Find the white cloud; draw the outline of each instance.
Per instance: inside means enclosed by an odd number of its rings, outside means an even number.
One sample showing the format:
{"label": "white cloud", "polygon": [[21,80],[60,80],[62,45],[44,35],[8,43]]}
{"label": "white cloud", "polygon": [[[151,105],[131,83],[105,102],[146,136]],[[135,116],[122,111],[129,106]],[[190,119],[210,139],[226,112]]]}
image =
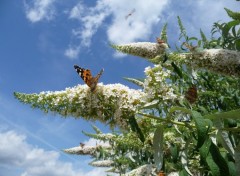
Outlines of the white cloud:
{"label": "white cloud", "polygon": [[[191,1],[187,1],[183,3],[181,1],[165,0],[158,1],[154,0],[148,0],[147,2],[144,0],[133,1],[125,0],[118,1],[106,0],[97,0],[95,6],[88,7],[81,0],[70,10],[65,11],[68,15],[70,20],[76,20],[80,25],[72,30],[73,41],[79,41],[75,44],[73,44],[67,49],[66,49],[64,54],[71,59],[77,58],[83,47],[88,47],[91,45],[93,37],[100,28],[104,29],[105,33],[103,35],[107,35],[106,41],[118,44],[139,41],[145,41],[149,39],[153,33],[156,33],[160,21],[168,22],[170,28],[168,33],[171,38],[178,39],[177,15],[181,17],[188,33],[195,34],[201,27],[203,31],[209,32],[213,22],[224,19],[227,16],[223,9],[225,6],[233,10],[238,2],[232,1],[231,3],[223,1],[215,0],[212,1],[202,0],[195,2]],[[54,2],[57,0],[35,0],[31,5],[26,3],[26,11],[27,17],[30,21],[35,22],[45,19],[49,20],[53,18],[55,13]],[[134,12],[126,19],[125,17],[134,10]],[[207,3],[208,8],[205,7]]]}
{"label": "white cloud", "polygon": [[[138,40],[144,40],[148,39],[150,35],[151,35],[155,25],[159,23],[161,15],[165,7],[168,3],[168,0],[157,1],[153,0],[146,1],[142,0],[138,1],[134,1],[122,0],[124,1],[112,2],[110,5],[113,10],[113,20],[107,31],[108,37],[111,42],[116,43],[127,43],[132,42]],[[134,13],[126,19],[125,16],[130,13],[132,9],[136,9]]]}
{"label": "white cloud", "polygon": [[104,20],[110,13],[108,6],[109,5],[104,2],[105,1],[99,0],[96,5],[95,7],[91,7],[89,8],[84,6],[81,2],[79,3],[74,7],[72,9],[70,12],[69,17],[71,19],[75,19],[79,20],[82,24],[82,27],[78,29],[74,29],[72,33],[75,36],[81,39],[81,45],[84,46],[90,46],[92,37],[103,22]]}
{"label": "white cloud", "polygon": [[[80,21],[81,27],[73,30],[72,35],[81,40],[80,45],[76,48],[87,47],[91,45],[91,40],[93,36],[104,22],[105,19],[111,15],[113,20],[108,24],[106,31],[107,36],[109,41],[113,43],[123,43],[132,42],[136,40],[140,40],[147,39],[151,35],[153,27],[159,22],[161,13],[168,2],[168,0],[164,0],[160,1],[150,0],[146,3],[146,0],[133,1],[123,0],[119,1],[105,0],[98,0],[95,7],[88,7],[84,6],[81,2],[74,7],[72,9],[69,14],[69,19],[76,19]],[[130,16],[126,19],[125,17],[135,8],[135,12]],[[68,50],[64,53],[70,53],[74,51],[72,50],[66,49]],[[64,54],[67,56],[73,56],[70,54]],[[78,57],[75,54],[74,57]]]}
{"label": "white cloud", "polygon": [[101,175],[105,175],[104,169],[99,168],[91,170],[93,171],[85,172],[79,169],[78,170],[74,169],[72,163],[68,162],[61,161],[59,157],[61,157],[59,153],[55,151],[47,151],[41,148],[36,147],[29,144],[26,140],[26,136],[19,134],[14,131],[8,131],[6,132],[0,132],[0,163],[1,169],[5,167],[7,169],[11,168],[17,170],[17,168],[23,170],[20,176],[44,176],[48,175],[55,176],[80,176]]}
{"label": "white cloud", "polygon": [[24,2],[24,4],[26,12],[26,17],[32,22],[36,22],[40,21],[44,19],[49,20],[53,19],[53,18],[55,14],[55,10],[53,4],[56,1],[54,0],[34,0],[30,3],[27,3],[26,0]]}
{"label": "white cloud", "polygon": [[78,47],[75,47],[69,46],[69,48],[65,50],[64,55],[71,59],[74,59],[78,57],[80,51],[80,47],[76,46]]}
{"label": "white cloud", "polygon": [[72,19],[77,18],[77,19],[80,18],[83,14],[84,10],[84,6],[82,2],[80,2],[75,6],[73,7],[69,14],[69,18],[74,18]]}

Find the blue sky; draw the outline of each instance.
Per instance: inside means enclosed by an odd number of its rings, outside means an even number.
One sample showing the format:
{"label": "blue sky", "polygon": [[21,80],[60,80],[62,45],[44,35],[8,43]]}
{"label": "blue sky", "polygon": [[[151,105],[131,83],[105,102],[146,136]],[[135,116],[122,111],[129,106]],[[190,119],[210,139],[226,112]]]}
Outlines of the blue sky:
{"label": "blue sky", "polygon": [[[120,83],[136,89],[136,87],[122,79],[122,77],[133,77],[138,78],[144,76],[144,68],[150,64],[141,58],[123,55],[110,48],[109,43],[114,43],[118,44],[141,41],[155,42],[155,38],[159,35],[160,30],[164,23],[168,22],[168,33],[170,44],[181,44],[178,40],[179,31],[176,17],[180,15],[189,35],[198,36],[200,28],[209,36],[213,22],[229,20],[223,8],[223,6],[239,12],[240,7],[239,2],[234,1],[214,0],[210,1],[206,0],[193,1],[167,0],[156,1],[152,0],[147,1],[143,0],[132,1],[124,0],[99,0],[95,1],[63,0],[21,0],[15,1],[1,0],[0,5],[0,55],[1,59],[0,70],[0,176],[41,176],[45,175],[59,176],[68,175],[72,176],[95,175],[105,175],[102,169],[90,167],[88,163],[91,159],[87,157],[67,155],[60,151],[63,149],[78,146],[80,141],[94,146],[94,141],[90,140],[81,133],[82,130],[91,132],[91,122],[69,118],[64,119],[57,115],[47,114],[20,103],[13,97],[13,92],[36,93],[49,90],[54,91],[60,90],[83,83],[73,68],[74,64],[91,69],[94,75],[103,67],[105,70],[100,80],[103,84]],[[95,122],[98,127],[106,133],[109,129],[105,125]],[[124,17],[134,9],[134,13],[126,19]]]}

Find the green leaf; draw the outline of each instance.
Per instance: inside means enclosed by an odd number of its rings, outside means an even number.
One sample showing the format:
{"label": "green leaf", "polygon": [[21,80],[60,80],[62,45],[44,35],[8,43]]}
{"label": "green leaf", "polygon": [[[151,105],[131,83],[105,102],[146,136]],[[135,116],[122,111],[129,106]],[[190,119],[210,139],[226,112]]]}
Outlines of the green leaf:
{"label": "green leaf", "polygon": [[142,109],[150,109],[157,108],[159,104],[159,100],[153,100],[153,101],[145,104],[140,108]]}
{"label": "green leaf", "polygon": [[201,115],[201,114],[195,111],[192,111],[193,119],[196,125],[198,137],[197,148],[200,148],[203,144],[205,140],[206,140],[208,136],[208,132],[209,132],[212,126],[212,122],[209,120],[204,119]]}
{"label": "green leaf", "polygon": [[222,175],[220,176],[229,175],[229,168],[227,162],[223,157],[220,152],[218,147],[212,142],[210,138],[207,138],[202,146],[199,150],[200,151],[200,155],[203,161],[207,161],[206,162],[209,167],[212,174],[212,175],[217,176]]}
{"label": "green leaf", "polygon": [[180,78],[183,78],[183,75],[181,69],[173,62],[171,62],[172,67],[173,65],[174,71],[175,72],[176,72]]}
{"label": "green leaf", "polygon": [[145,86],[144,85],[144,83],[142,79],[137,79],[133,78],[123,77],[124,79],[137,85],[141,87]]}
{"label": "green leaf", "polygon": [[192,114],[192,111],[186,108],[178,106],[174,106],[170,108],[169,113],[172,113],[176,111],[181,111],[188,114]]}
{"label": "green leaf", "polygon": [[192,174],[188,168],[188,159],[187,152],[189,147],[188,146],[190,142],[191,139],[189,137],[189,140],[187,140],[183,151],[181,153],[181,162],[184,168],[187,172],[188,174],[192,176]]}
{"label": "green leaf", "polygon": [[94,130],[96,133],[97,134],[101,134],[102,133],[100,129],[94,125],[91,125]]}
{"label": "green leaf", "polygon": [[235,120],[228,118],[230,119],[226,119],[227,125],[229,128],[237,127],[237,120]]}
{"label": "green leaf", "polygon": [[236,40],[235,41],[235,46],[238,51],[240,51],[240,39]]}
{"label": "green leaf", "polygon": [[206,44],[208,42],[206,37],[202,30],[200,28],[200,32],[201,38],[204,44]]}
{"label": "green leaf", "polygon": [[166,42],[167,44],[167,23],[165,23],[162,30],[160,34],[160,38]]}
{"label": "green leaf", "polygon": [[240,119],[240,109],[235,109],[237,110],[234,110],[226,112],[222,112],[218,113],[220,112],[213,114],[205,115],[204,118],[207,119],[213,119],[211,120],[220,118],[224,119],[225,118],[237,119]]}
{"label": "green leaf", "polygon": [[233,26],[232,29],[232,33],[234,37],[237,37],[236,30],[236,26]]}
{"label": "green leaf", "polygon": [[179,172],[179,176],[188,176],[188,172],[184,169],[183,169]]}
{"label": "green leaf", "polygon": [[232,156],[233,158],[234,156],[234,149],[228,134],[226,131],[219,130],[218,133],[219,139],[220,139],[219,141],[222,145]]}
{"label": "green leaf", "polygon": [[170,151],[172,158],[174,163],[177,163],[178,162],[179,152],[177,145],[173,144],[171,144]]}
{"label": "green leaf", "polygon": [[229,9],[225,8],[224,8],[228,15],[230,17],[235,20],[240,20],[240,13],[238,12],[234,12]]}
{"label": "green leaf", "polygon": [[154,159],[156,166],[157,170],[160,171],[162,169],[163,165],[163,153],[164,155],[163,148],[164,137],[163,139],[164,126],[163,125],[159,125],[154,134],[153,141],[154,158]]}
{"label": "green leaf", "polygon": [[224,127],[222,120],[219,118],[214,120],[214,124],[218,130],[218,133],[217,133],[219,141],[222,145],[232,156],[233,158],[234,156],[234,149],[229,137],[228,133],[225,131],[220,130]]}
{"label": "green leaf", "polygon": [[187,42],[187,40],[188,37],[187,36],[185,27],[183,25],[181,20],[179,16],[177,16],[179,28],[180,28],[180,34],[179,41],[183,36]]}
{"label": "green leaf", "polygon": [[230,29],[235,26],[240,24],[240,21],[234,20],[235,21],[231,21],[226,24],[223,28],[222,30],[222,34],[224,38],[228,38],[229,32]]}
{"label": "green leaf", "polygon": [[194,37],[189,37],[191,38],[188,38],[187,42],[188,42],[192,40],[196,40],[197,42],[198,38]]}
{"label": "green leaf", "polygon": [[[229,170],[231,176],[237,176],[236,167],[235,168],[235,163],[229,161],[227,164],[228,164]],[[239,173],[239,172],[238,171],[238,173]]]}
{"label": "green leaf", "polygon": [[134,116],[133,116],[129,118],[129,123],[131,127],[132,131],[136,132],[138,136],[142,143],[143,142],[144,144],[145,139],[144,135],[142,131],[138,125],[138,124]]}
{"label": "green leaf", "polygon": [[235,158],[234,156],[235,159],[235,163],[236,173],[240,173],[240,142],[237,147],[235,149]]}
{"label": "green leaf", "polygon": [[206,161],[210,169],[212,175],[215,176],[219,176],[220,175],[220,171],[218,166],[217,165],[214,161],[211,155],[209,155],[206,159]]}
{"label": "green leaf", "polygon": [[[212,142],[210,148],[209,153],[210,151],[211,157],[211,159],[209,158],[211,160],[212,159],[214,163],[218,166],[220,173],[217,175],[223,176],[230,175],[228,165],[226,161],[221,154],[218,147]],[[212,162],[211,164],[213,164]],[[214,173],[213,175],[215,175]],[[208,161],[208,158],[207,159]]]}
{"label": "green leaf", "polygon": [[201,146],[199,150],[200,154],[200,155],[204,161],[205,159],[206,161],[207,155],[208,157],[210,147],[212,142],[210,138],[207,138],[202,146]]}

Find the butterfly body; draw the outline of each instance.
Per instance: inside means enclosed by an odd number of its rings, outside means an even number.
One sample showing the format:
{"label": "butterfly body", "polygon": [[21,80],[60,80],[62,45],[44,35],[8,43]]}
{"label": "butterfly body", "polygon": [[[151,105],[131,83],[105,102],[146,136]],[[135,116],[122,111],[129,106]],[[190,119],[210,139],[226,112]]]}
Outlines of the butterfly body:
{"label": "butterfly body", "polygon": [[96,77],[93,77],[90,70],[89,69],[85,69],[78,66],[79,65],[74,65],[74,67],[79,76],[81,77],[86,84],[90,87],[91,91],[94,91],[96,88],[98,81],[104,70],[103,69],[98,73]]}

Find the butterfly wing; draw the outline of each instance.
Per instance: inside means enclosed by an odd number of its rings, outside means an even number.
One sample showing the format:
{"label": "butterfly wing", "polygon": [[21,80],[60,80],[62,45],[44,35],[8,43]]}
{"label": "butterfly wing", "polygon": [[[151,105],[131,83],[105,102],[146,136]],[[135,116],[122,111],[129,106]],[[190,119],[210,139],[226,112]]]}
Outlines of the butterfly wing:
{"label": "butterfly wing", "polygon": [[85,69],[78,66],[79,65],[74,65],[74,67],[79,76],[81,77],[86,84],[90,87],[91,82],[92,78],[91,71],[89,69]]}
{"label": "butterfly wing", "polygon": [[102,74],[104,70],[103,68],[97,75],[97,76],[92,79],[91,84],[89,87],[91,88],[91,91],[94,91],[96,88],[98,81]]}
{"label": "butterfly wing", "polygon": [[74,67],[79,76],[81,77],[86,84],[90,87],[91,91],[94,91],[96,88],[98,81],[104,70],[103,69],[98,73],[96,77],[92,77],[91,71],[89,69],[85,69],[78,66],[79,65],[74,65]]}
{"label": "butterfly wing", "polygon": [[192,104],[196,102],[198,97],[197,90],[196,86],[193,85],[193,86],[189,88],[185,94],[185,98]]}
{"label": "butterfly wing", "polygon": [[101,69],[101,70],[94,79],[98,82],[98,80],[101,76],[104,71],[104,69]]}

